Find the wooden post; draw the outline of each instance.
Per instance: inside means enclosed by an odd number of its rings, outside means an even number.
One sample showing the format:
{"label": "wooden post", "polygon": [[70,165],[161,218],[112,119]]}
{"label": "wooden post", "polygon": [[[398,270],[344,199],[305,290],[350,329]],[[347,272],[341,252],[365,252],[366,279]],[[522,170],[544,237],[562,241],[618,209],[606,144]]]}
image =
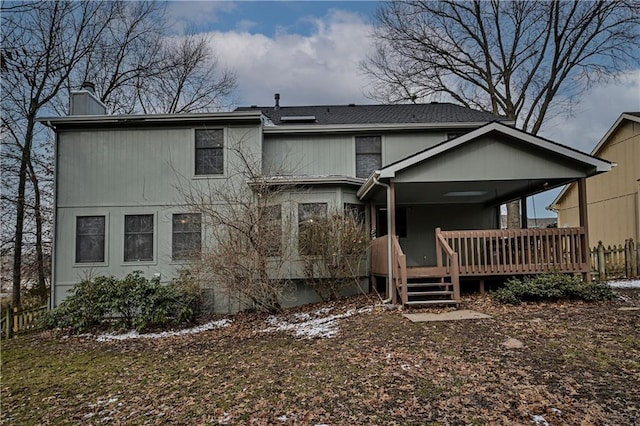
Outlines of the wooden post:
{"label": "wooden post", "polygon": [[453,286],[453,292],[454,292],[453,296],[457,303],[460,303],[460,291],[459,268],[459,257],[457,252],[454,252],[452,259],[451,275],[451,279]]}
{"label": "wooden post", "polygon": [[370,233],[371,237],[377,236],[378,235],[377,222],[377,212],[375,203],[371,202],[370,205]]}
{"label": "wooden post", "polygon": [[528,227],[528,219],[527,204],[527,200],[526,196],[522,196],[520,200],[521,214],[521,228],[523,229],[527,229]]}
{"label": "wooden post", "polygon": [[479,288],[481,296],[486,294],[485,284],[485,280],[484,279],[480,279],[479,284]]}
{"label": "wooden post", "polygon": [[389,235],[396,236],[396,209],[395,184],[392,180],[390,183],[390,202],[389,211],[387,212],[390,216],[391,222],[391,229],[388,230]]}
{"label": "wooden post", "polygon": [[14,307],[13,310],[13,333],[17,333],[19,330],[19,326],[18,321],[19,317],[18,312],[18,307]]}
{"label": "wooden post", "polygon": [[581,241],[583,258],[581,262],[584,269],[583,276],[584,281],[589,282],[591,281],[591,275],[590,268],[588,264],[589,237],[588,214],[587,188],[586,183],[586,178],[581,178],[577,181],[578,193],[579,221],[580,227],[584,228],[584,235],[582,243]]}
{"label": "wooden post", "polygon": [[605,253],[605,248],[602,242],[603,241],[599,241],[597,248],[597,267],[599,278],[602,280],[606,279]]}
{"label": "wooden post", "polygon": [[625,256],[627,268],[627,278],[635,278],[638,274],[638,266],[636,254],[636,249],[635,244],[633,238],[626,241],[625,248]]}

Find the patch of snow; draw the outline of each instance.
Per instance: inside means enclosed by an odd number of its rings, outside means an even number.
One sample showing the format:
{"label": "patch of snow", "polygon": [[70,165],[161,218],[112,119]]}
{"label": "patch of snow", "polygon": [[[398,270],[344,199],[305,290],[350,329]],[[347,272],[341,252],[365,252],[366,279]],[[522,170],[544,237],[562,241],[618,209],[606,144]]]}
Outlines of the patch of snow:
{"label": "patch of snow", "polygon": [[282,422],[286,422],[288,421],[288,417],[285,415],[281,415],[283,416],[277,417],[277,421],[278,420]]}
{"label": "patch of snow", "polygon": [[549,424],[543,416],[539,415],[534,415],[533,417],[532,415],[532,420],[536,425],[543,426],[550,426]]}
{"label": "patch of snow", "polygon": [[293,315],[296,320],[306,320],[310,319],[310,314],[308,313],[297,313]]}
{"label": "patch of snow", "polygon": [[555,408],[551,408],[551,411],[555,413],[556,414],[560,414],[563,412],[559,409]]}
{"label": "patch of snow", "polygon": [[180,330],[141,334],[134,330],[121,334],[107,334],[99,335],[96,340],[102,342],[116,340],[123,340],[143,338],[150,339],[154,339],[200,333],[201,332],[230,326],[232,322],[229,318],[216,321],[212,321],[199,326]]}
{"label": "patch of snow", "polygon": [[[296,337],[311,339],[316,338],[330,338],[336,336],[338,332],[338,328],[336,320],[352,316],[361,313],[370,312],[374,307],[365,307],[357,310],[353,309],[349,310],[345,313],[312,319],[300,322],[289,322],[276,316],[270,316],[264,321],[271,326],[260,331],[263,332],[289,331],[294,332]],[[323,315],[334,309],[331,307],[316,310],[315,315]],[[294,314],[294,318],[304,318],[305,315],[298,317]]]}
{"label": "patch of snow", "polygon": [[625,281],[611,281],[608,283],[610,287],[615,288],[640,288],[640,280],[627,280]]}

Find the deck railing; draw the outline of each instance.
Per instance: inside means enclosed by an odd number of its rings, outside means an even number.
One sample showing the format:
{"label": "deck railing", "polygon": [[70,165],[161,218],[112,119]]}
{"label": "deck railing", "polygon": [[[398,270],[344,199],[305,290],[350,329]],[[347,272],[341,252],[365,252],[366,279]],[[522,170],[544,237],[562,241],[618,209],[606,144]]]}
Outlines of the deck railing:
{"label": "deck railing", "polygon": [[451,278],[451,283],[453,287],[454,294],[453,295],[456,301],[460,301],[460,281],[459,283],[460,271],[459,254],[455,251],[444,237],[440,228],[436,228],[436,252],[437,266],[440,268],[444,267],[445,270]]}
{"label": "deck railing", "polygon": [[[396,304],[397,291],[401,290],[401,297],[404,302],[408,299],[407,292],[407,271],[406,256],[403,252],[396,236],[392,237],[392,255],[393,253],[392,268],[393,276],[392,291],[393,303]],[[383,276],[388,279],[388,263],[387,259],[388,247],[388,235],[374,239],[371,245],[371,258],[370,267],[372,275]]]}
{"label": "deck railing", "polygon": [[[436,230],[436,241],[444,240],[451,249],[458,254],[459,274],[466,276],[480,276],[556,272],[589,272],[589,252],[585,248],[586,236],[584,228],[551,228],[549,229],[525,229],[444,231]],[[449,258],[445,266],[449,267],[453,260]]]}

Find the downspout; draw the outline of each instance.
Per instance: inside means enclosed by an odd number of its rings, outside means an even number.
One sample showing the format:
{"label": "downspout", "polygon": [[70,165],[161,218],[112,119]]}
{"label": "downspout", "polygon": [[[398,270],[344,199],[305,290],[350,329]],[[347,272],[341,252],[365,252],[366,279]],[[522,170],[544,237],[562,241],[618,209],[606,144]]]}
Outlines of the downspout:
{"label": "downspout", "polygon": [[53,151],[54,161],[54,170],[53,191],[54,195],[53,204],[53,218],[52,216],[53,224],[52,228],[51,251],[50,255],[51,257],[50,296],[49,309],[54,309],[56,306],[56,256],[55,252],[57,246],[56,242],[57,232],[57,189],[58,153],[59,135],[51,121],[44,122],[45,126],[54,130],[55,135]]}
{"label": "downspout", "polygon": [[379,172],[376,172],[373,176],[373,180],[374,184],[382,186],[386,188],[387,200],[387,244],[388,272],[388,279],[387,290],[388,298],[382,301],[382,303],[387,304],[392,301],[393,281],[393,274],[392,243],[392,236],[390,235],[392,227],[391,224],[391,189],[390,185],[380,182],[378,179]]}

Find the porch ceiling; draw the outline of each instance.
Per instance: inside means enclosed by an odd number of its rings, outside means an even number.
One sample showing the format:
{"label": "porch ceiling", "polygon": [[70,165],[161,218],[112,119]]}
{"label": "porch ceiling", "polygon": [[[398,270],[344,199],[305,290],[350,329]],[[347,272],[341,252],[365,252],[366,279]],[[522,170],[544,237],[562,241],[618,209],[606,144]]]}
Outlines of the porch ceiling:
{"label": "porch ceiling", "polygon": [[[519,180],[471,181],[429,182],[399,182],[395,183],[396,204],[454,204],[469,203],[491,205],[501,204],[525,196],[533,195],[566,184],[574,179],[525,179]],[[386,191],[384,187],[378,186],[370,191],[369,195],[375,203],[386,203]]]}

